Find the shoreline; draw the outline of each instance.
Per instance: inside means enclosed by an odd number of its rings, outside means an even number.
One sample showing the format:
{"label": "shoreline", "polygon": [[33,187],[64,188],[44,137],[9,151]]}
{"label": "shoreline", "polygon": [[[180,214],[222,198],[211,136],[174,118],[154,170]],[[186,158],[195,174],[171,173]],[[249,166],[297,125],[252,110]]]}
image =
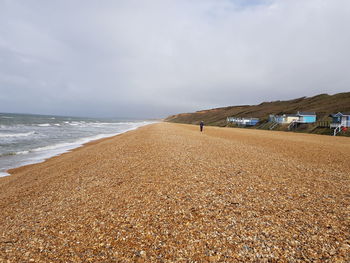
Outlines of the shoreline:
{"label": "shoreline", "polygon": [[17,168],[12,171],[13,175],[0,178],[0,262],[182,262],[186,261],[209,262],[287,262],[291,261],[336,262],[346,262],[350,260],[350,235],[348,207],[350,203],[350,164],[348,160],[350,146],[346,138],[279,133],[239,129],[205,127],[201,134],[197,126],[160,122],[111,137],[91,142],[70,152],[49,159],[42,163]]}
{"label": "shoreline", "polygon": [[[79,150],[87,146],[91,146],[107,140],[113,139],[113,138],[129,132],[137,130],[143,127],[159,123],[162,122],[155,122],[157,123],[152,123],[140,126],[114,135],[94,140],[89,141],[69,150],[65,151],[61,153],[47,158],[39,162],[32,163],[25,165],[23,165],[5,170],[9,174],[5,176],[0,176],[0,179],[4,177],[10,176],[18,171],[22,171],[22,168],[25,169],[28,167],[34,166],[38,164],[44,163],[52,159],[58,158],[63,155],[71,153]],[[313,137],[324,136],[321,134],[299,133],[296,134],[303,136],[309,136]],[[273,130],[276,134],[289,135],[293,136],[293,133],[282,131]],[[243,128],[233,128],[239,131],[237,132],[243,133],[247,133],[247,129]],[[272,131],[267,130],[258,130],[250,129],[251,131],[255,131],[263,133],[268,133]],[[196,127],[199,125],[178,123],[174,125],[180,125]],[[232,129],[232,127],[224,127],[210,126],[206,126],[205,128],[209,127],[213,127],[221,129],[221,128],[226,129]],[[347,140],[347,138],[338,136],[337,139],[343,140],[343,139]]]}
{"label": "shoreline", "polygon": [[[5,171],[10,175],[6,175],[11,176],[26,169],[36,165],[38,164],[42,164],[48,161],[53,160],[67,154],[72,153],[78,151],[82,148],[96,144],[100,143],[101,142],[106,141],[113,138],[121,135],[130,131],[136,130],[140,128],[139,126],[138,128],[127,131],[114,135],[107,137],[94,140],[82,144],[76,147],[56,155],[47,158],[39,162],[18,166],[20,167],[11,168]],[[7,177],[6,176],[2,176],[5,177]]]}
{"label": "shoreline", "polygon": [[[72,142],[70,146],[66,146],[51,152],[52,153],[42,153],[42,157],[37,157],[37,159],[32,161],[23,161],[23,163],[18,165],[18,166],[7,169],[2,172],[0,172],[0,178],[8,176],[11,176],[11,172],[19,168],[34,165],[40,163],[42,163],[52,158],[60,156],[66,153],[68,153],[74,151],[74,150],[89,144],[93,142],[98,142],[98,141],[114,137],[127,132],[138,129],[138,128],[149,125],[154,123],[149,123],[136,127],[130,128],[122,132],[117,133],[113,134],[106,134],[106,137],[103,137],[95,139],[93,138],[97,137],[104,135],[105,134],[99,134],[94,136],[82,138],[78,139],[76,142]],[[78,142],[80,141],[84,141],[82,143]],[[90,141],[89,138],[92,138]]]}

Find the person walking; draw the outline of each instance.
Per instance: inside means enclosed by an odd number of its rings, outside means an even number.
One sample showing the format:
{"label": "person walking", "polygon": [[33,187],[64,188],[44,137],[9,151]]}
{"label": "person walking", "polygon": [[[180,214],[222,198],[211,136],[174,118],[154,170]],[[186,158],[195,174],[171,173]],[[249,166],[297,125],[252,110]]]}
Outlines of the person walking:
{"label": "person walking", "polygon": [[202,120],[200,123],[200,132],[202,132],[203,131],[204,123]]}

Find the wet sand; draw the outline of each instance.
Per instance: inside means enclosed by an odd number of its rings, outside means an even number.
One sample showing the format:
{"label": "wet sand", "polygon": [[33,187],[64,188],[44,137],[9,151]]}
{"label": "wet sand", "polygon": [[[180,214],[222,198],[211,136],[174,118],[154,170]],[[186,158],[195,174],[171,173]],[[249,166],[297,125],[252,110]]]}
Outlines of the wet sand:
{"label": "wet sand", "polygon": [[206,127],[201,135],[197,126],[163,123],[146,126],[117,136],[92,143],[42,163],[11,170],[11,176],[0,178],[0,262],[350,262],[350,138],[241,129]]}

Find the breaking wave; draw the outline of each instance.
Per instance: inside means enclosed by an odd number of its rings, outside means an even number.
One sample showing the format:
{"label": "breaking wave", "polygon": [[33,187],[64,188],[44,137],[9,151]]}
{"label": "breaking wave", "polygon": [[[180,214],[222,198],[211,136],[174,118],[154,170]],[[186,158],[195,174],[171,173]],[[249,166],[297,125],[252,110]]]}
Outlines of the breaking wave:
{"label": "breaking wave", "polygon": [[0,138],[4,138],[19,137],[26,137],[36,134],[36,132],[34,131],[30,131],[32,132],[22,133],[0,133]]}
{"label": "breaking wave", "polygon": [[0,157],[5,156],[11,156],[15,155],[26,154],[30,153],[30,151],[20,151],[16,152],[11,152],[0,154]]}

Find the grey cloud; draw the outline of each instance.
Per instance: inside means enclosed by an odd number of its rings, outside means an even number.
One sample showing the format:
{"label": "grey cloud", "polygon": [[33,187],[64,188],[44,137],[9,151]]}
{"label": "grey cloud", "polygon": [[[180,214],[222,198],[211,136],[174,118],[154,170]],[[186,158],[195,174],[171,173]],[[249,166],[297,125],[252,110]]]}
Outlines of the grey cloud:
{"label": "grey cloud", "polygon": [[174,113],[228,105],[257,103],[268,100],[284,99],[327,92],[333,93],[349,91],[350,77],[347,73],[350,62],[348,47],[350,43],[350,2],[346,0],[288,0],[282,1],[274,0],[264,1],[204,0],[102,1],[16,1],[2,0],[0,6],[0,112],[28,112],[91,116],[161,117]]}

